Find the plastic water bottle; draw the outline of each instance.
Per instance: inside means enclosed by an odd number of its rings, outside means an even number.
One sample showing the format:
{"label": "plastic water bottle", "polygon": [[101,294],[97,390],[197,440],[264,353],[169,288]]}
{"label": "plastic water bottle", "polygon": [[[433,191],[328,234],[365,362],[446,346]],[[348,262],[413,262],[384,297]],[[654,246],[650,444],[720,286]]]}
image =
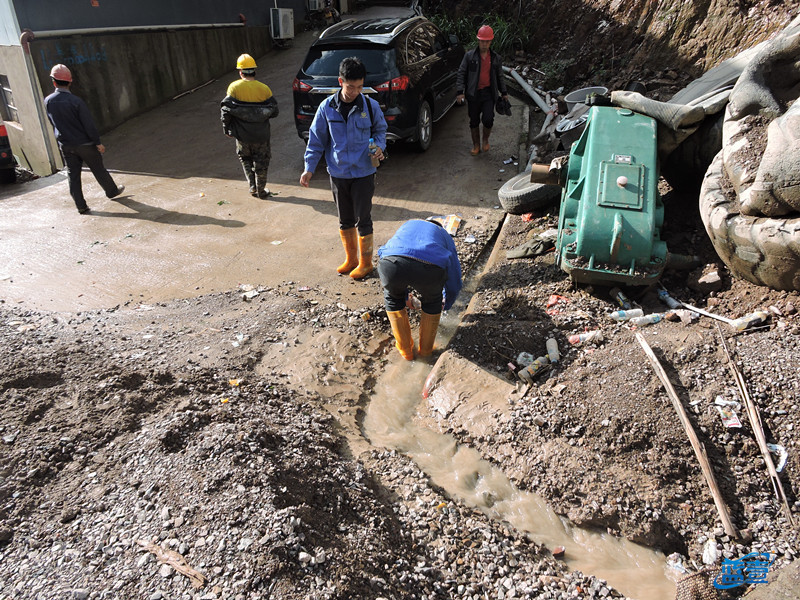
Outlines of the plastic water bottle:
{"label": "plastic water bottle", "polygon": [[669,308],[674,309],[678,309],[682,308],[682,304],[670,296],[667,290],[663,289],[659,289],[657,293],[659,300],[666,304]]}
{"label": "plastic water bottle", "polygon": [[621,310],[615,311],[609,314],[608,317],[613,320],[618,321],[627,321],[634,318],[643,316],[643,310],[638,308],[637,309],[625,310]]}
{"label": "plastic water bottle", "polygon": [[731,326],[738,331],[742,331],[749,328],[763,325],[771,316],[765,311],[757,311],[753,313],[739,318],[732,321]]}
{"label": "plastic water bottle", "polygon": [[548,356],[544,355],[537,358],[529,365],[517,372],[517,374],[520,380],[531,385],[534,378],[543,372],[550,362]]}
{"label": "plastic water bottle", "polygon": [[588,332],[569,336],[568,340],[571,345],[577,346],[585,344],[596,344],[603,341],[603,335],[601,330],[595,330]]}
{"label": "plastic water bottle", "polygon": [[629,323],[638,327],[641,327],[660,322],[660,321],[664,319],[664,314],[660,313],[654,313],[647,315],[638,317],[628,320]]}
{"label": "plastic water bottle", "polygon": [[380,161],[376,153],[378,148],[373,138],[369,138],[369,152],[372,166],[377,167],[380,165]]}
{"label": "plastic water bottle", "polygon": [[560,358],[560,354],[557,342],[555,338],[549,338],[546,342],[547,353],[550,363],[554,364],[559,362]]}

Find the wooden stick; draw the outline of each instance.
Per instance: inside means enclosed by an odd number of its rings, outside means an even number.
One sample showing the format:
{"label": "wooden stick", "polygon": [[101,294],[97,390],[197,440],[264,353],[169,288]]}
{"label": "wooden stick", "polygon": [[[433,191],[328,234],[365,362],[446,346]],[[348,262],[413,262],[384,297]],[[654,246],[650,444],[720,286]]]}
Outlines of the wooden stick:
{"label": "wooden stick", "polygon": [[739,538],[739,532],[733,524],[727,507],[723,499],[712,470],[704,448],[697,436],[678,396],[657,357],[641,333],[637,332],[635,337],[642,347],[668,394],[691,443],[700,463],[701,469],[709,486],[715,504],[726,534],[733,538]]}
{"label": "wooden stick", "polygon": [[755,436],[767,468],[770,480],[776,497],[783,507],[784,512],[789,524],[793,527],[794,523],[790,507],[769,450],[763,428],[758,409],[749,394],[742,373],[731,357],[721,328],[717,323],[718,330],[728,362],[736,383],[745,405],[752,430]]}

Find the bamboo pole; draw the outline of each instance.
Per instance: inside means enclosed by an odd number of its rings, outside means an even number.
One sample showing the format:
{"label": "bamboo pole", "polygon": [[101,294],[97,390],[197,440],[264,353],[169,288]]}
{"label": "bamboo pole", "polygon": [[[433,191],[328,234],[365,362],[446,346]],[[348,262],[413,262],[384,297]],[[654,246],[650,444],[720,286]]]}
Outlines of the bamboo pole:
{"label": "bamboo pole", "polygon": [[770,480],[776,497],[783,507],[784,512],[789,524],[793,527],[794,523],[790,507],[769,450],[758,410],[751,398],[748,391],[742,374],[730,355],[724,335],[718,324],[718,330],[729,365],[746,408],[751,427],[766,465]]}
{"label": "bamboo pole", "polygon": [[726,534],[733,538],[739,538],[739,532],[733,524],[726,504],[723,499],[712,470],[704,448],[697,436],[678,396],[658,359],[642,334],[637,331],[636,338],[642,347],[668,394],[700,463],[702,472],[711,491],[712,496]]}

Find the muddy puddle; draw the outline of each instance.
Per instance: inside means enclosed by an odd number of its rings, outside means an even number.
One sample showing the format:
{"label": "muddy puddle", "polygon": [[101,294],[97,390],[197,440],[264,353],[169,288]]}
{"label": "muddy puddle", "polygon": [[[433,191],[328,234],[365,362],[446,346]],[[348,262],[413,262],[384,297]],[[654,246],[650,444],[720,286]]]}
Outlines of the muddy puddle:
{"label": "muddy puddle", "polygon": [[[466,505],[483,511],[491,517],[506,522],[536,542],[552,550],[555,546],[565,546],[565,562],[572,569],[604,579],[626,596],[640,600],[671,600],[675,598],[676,586],[667,568],[665,556],[661,553],[605,533],[577,528],[551,510],[545,501],[535,494],[517,489],[502,471],[483,459],[475,449],[458,444],[454,438],[418,424],[414,420],[425,380],[431,370],[431,365],[418,360],[413,362],[392,362],[378,380],[363,422],[364,433],[373,445],[397,450],[409,456],[430,478],[432,482]],[[447,337],[448,324],[443,321],[441,337]]]}

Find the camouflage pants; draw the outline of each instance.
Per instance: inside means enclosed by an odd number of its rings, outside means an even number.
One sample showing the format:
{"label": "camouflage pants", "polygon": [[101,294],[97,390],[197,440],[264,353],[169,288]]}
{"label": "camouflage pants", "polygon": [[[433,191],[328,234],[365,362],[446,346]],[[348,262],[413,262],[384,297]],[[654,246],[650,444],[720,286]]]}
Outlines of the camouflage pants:
{"label": "camouflage pants", "polygon": [[268,169],[271,157],[270,142],[258,143],[253,143],[241,142],[236,140],[236,151],[250,186],[251,192],[262,192],[266,186]]}

